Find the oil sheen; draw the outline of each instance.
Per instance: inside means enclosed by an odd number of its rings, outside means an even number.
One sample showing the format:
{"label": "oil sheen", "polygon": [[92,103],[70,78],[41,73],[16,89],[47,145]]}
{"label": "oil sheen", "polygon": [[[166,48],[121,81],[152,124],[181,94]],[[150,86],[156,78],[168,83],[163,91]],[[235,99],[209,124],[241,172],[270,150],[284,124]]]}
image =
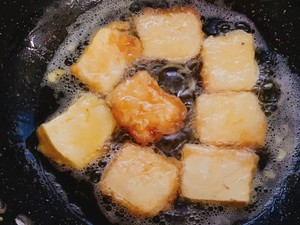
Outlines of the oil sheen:
{"label": "oil sheen", "polygon": [[[296,74],[292,74],[287,65],[287,61],[284,57],[269,50],[267,44],[261,36],[254,23],[244,15],[232,11],[221,3],[216,6],[205,2],[196,0],[191,2],[201,15],[204,32],[208,35],[220,35],[235,29],[241,29],[254,35],[255,42],[256,56],[260,69],[260,78],[253,90],[257,95],[268,120],[268,128],[266,144],[264,149],[257,151],[260,157],[259,167],[253,183],[253,201],[246,208],[236,208],[219,204],[208,204],[192,203],[179,198],[175,202],[173,208],[152,218],[139,218],[127,212],[125,208],[119,206],[109,198],[102,195],[96,190],[104,169],[113,158],[123,142],[127,141],[134,142],[130,136],[122,130],[115,132],[111,141],[105,145],[110,151],[101,159],[97,160],[85,170],[70,172],[78,180],[84,180],[93,184],[95,189],[95,197],[101,210],[112,223],[125,224],[191,224],[214,224],[223,225],[254,218],[266,207],[271,207],[272,201],[281,188],[282,181],[290,172],[297,143],[296,136],[300,122],[296,112],[300,112],[299,79]],[[181,3],[176,1],[156,1],[156,3],[143,2],[138,4],[132,1],[123,1],[111,0],[100,4],[79,16],[74,24],[68,27],[68,36],[57,50],[53,58],[49,63],[42,85],[54,89],[56,94],[63,93],[58,111],[52,115],[48,119],[55,117],[70,105],[73,99],[83,92],[88,91],[87,87],[69,74],[69,66],[73,64],[88,44],[91,36],[96,30],[114,20],[126,20],[133,14],[139,13],[142,8],[147,6],[162,7],[169,7]],[[186,143],[198,143],[193,134],[193,115],[195,98],[202,93],[200,74],[202,62],[198,59],[193,59],[184,64],[171,63],[164,61],[147,61],[141,60],[134,64],[133,68],[128,68],[125,78],[132,75],[135,71],[143,69],[148,70],[164,90],[179,97],[188,109],[188,115],[186,119],[184,128],[177,133],[164,138],[151,146],[157,151],[179,159],[182,146]],[[62,172],[71,169],[53,164]]]}

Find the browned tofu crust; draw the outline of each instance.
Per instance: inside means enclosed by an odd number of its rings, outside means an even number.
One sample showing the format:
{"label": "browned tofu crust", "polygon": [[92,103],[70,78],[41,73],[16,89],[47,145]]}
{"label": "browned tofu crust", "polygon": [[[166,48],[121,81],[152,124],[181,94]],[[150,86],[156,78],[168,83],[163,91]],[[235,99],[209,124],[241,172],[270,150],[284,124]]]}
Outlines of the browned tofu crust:
{"label": "browned tofu crust", "polygon": [[131,78],[125,81],[116,87],[112,93],[108,96],[107,101],[111,108],[113,115],[120,126],[124,128],[134,137],[136,141],[143,145],[147,145],[148,143],[157,141],[164,135],[169,135],[178,131],[183,126],[183,122],[187,111],[184,105],[179,98],[169,94],[162,90],[154,79],[145,71],[142,71],[137,73]]}
{"label": "browned tofu crust", "polygon": [[[133,32],[129,22],[113,22],[104,27],[99,29],[92,37],[90,43],[86,48],[76,63],[70,67],[71,74],[76,77],[84,83],[87,84],[92,91],[106,94],[112,90],[121,79],[125,71],[124,60],[129,67],[135,59],[140,58],[142,50],[142,46],[139,39],[133,35]],[[115,67],[110,66],[108,59],[112,59],[115,63]],[[109,37],[104,36],[109,32]],[[103,48],[106,51],[102,51]]]}

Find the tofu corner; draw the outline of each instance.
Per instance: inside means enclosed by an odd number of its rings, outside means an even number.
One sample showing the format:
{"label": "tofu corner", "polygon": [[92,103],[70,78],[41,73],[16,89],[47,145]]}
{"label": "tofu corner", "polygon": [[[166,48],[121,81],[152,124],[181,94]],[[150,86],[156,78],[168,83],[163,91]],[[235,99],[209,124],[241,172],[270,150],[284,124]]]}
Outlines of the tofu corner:
{"label": "tofu corner", "polygon": [[103,147],[106,141],[110,138],[116,127],[116,123],[108,107],[103,100],[92,94],[84,94],[77,100],[65,111],[53,119],[39,126],[37,130],[37,134],[39,141],[39,151],[57,163],[66,165],[76,169],[82,169],[97,158],[102,156],[105,152]]}

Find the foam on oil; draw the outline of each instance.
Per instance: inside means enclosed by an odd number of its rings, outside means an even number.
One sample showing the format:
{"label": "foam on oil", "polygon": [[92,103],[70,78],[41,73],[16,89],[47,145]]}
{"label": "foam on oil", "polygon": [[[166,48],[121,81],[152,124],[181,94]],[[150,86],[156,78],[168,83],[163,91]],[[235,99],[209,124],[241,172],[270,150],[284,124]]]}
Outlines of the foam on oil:
{"label": "foam on oil", "polygon": [[[182,199],[177,199],[173,208],[152,218],[139,218],[127,212],[125,208],[119,206],[109,198],[101,195],[98,190],[98,183],[105,168],[113,158],[124,141],[132,141],[129,135],[122,131],[115,132],[112,142],[107,143],[108,153],[101,159],[97,160],[85,170],[73,171],[72,175],[80,180],[84,179],[93,183],[95,188],[95,195],[102,211],[112,223],[127,224],[217,224],[223,225],[231,224],[238,220],[253,218],[265,208],[271,205],[272,200],[281,187],[281,183],[289,172],[293,163],[293,155],[298,142],[296,138],[300,122],[297,114],[300,109],[300,82],[298,77],[289,70],[286,59],[277,54],[273,54],[268,58],[271,60],[272,80],[279,84],[281,91],[279,102],[277,103],[278,109],[268,117],[268,132],[266,144],[266,161],[257,172],[253,184],[253,202],[245,208],[236,208],[220,205],[190,203]],[[130,13],[129,7],[134,1],[122,1],[113,0],[102,3],[78,17],[77,21],[68,28],[69,35],[62,44],[49,64],[43,84],[52,87],[57,93],[61,92],[65,93],[65,98],[60,102],[62,107],[50,118],[54,117],[67,108],[67,106],[83,92],[88,90],[85,86],[71,76],[69,70],[69,65],[73,63],[87,44],[92,35],[99,27]],[[254,30],[255,46],[257,51],[268,51],[267,45],[252,22],[244,15],[231,11],[222,4],[214,5],[201,1],[193,1],[193,4],[205,19],[218,18],[230,23],[245,22]],[[199,95],[202,91],[198,81],[194,86],[196,77],[191,79],[188,85],[191,90],[187,95],[192,95],[185,103],[191,105],[190,116],[190,121],[186,121],[187,129],[153,146],[156,150],[164,152],[163,146],[172,143],[181,146],[186,142],[192,131],[189,127],[192,120],[193,108],[193,95]],[[50,83],[46,75],[59,68],[65,72],[57,83]],[[159,81],[159,77],[152,68],[157,68],[156,62],[146,64],[152,75]],[[175,65],[179,71],[187,71],[187,65]],[[157,63],[161,68],[160,72],[166,67],[175,67],[159,62]],[[61,170],[69,170],[70,168],[56,166]],[[177,1],[169,1],[171,7]],[[264,63],[260,63],[261,71],[263,71]],[[182,87],[172,87],[174,91]],[[188,142],[196,142],[192,137]],[[142,67],[142,62],[135,69]],[[180,151],[180,146],[173,156]]]}

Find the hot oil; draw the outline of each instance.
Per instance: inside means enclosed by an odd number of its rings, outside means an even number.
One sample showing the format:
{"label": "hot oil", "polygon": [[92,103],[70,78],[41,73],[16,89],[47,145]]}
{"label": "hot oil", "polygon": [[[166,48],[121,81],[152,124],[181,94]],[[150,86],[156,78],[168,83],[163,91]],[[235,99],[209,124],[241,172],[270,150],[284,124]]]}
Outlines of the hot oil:
{"label": "hot oil", "polygon": [[[64,171],[71,170],[71,176],[91,184],[94,188],[95,196],[101,210],[112,223],[128,224],[232,224],[237,221],[242,221],[256,216],[265,208],[271,205],[274,197],[281,187],[281,183],[289,172],[293,163],[293,155],[297,142],[296,137],[299,121],[296,114],[300,111],[299,92],[300,82],[296,75],[291,73],[287,65],[286,59],[281,56],[270,51],[253,23],[245,16],[229,10],[224,6],[216,6],[200,1],[194,1],[193,4],[201,14],[201,18],[204,25],[203,29],[207,35],[221,35],[235,29],[242,29],[254,35],[257,61],[260,67],[260,78],[253,90],[257,95],[268,118],[268,134],[265,149],[257,151],[261,158],[253,184],[253,200],[246,208],[238,208],[206,203],[191,203],[183,199],[177,198],[173,208],[152,218],[140,218],[130,214],[122,207],[113,202],[111,198],[101,195],[97,188],[103,172],[117,153],[122,143],[135,141],[123,130],[116,131],[111,141],[105,145],[110,151],[101,159],[97,160],[84,170],[78,171],[73,171],[69,168],[56,165],[59,170]],[[84,49],[93,33],[100,27],[114,20],[125,19],[133,13],[138,13],[143,7],[148,6],[146,1],[142,4],[130,1],[113,1],[102,3],[78,17],[77,21],[68,28],[69,35],[57,51],[53,59],[49,64],[43,85],[54,90],[54,95],[64,95],[59,100],[60,108],[50,118],[54,117],[67,108],[81,93],[88,91],[86,87],[70,75],[69,68],[77,59]],[[157,81],[162,88],[169,93],[178,96],[188,109],[188,115],[185,121],[185,127],[177,133],[166,137],[151,146],[157,151],[179,159],[182,146],[186,143],[195,143],[199,142],[193,137],[193,129],[194,101],[202,92],[200,76],[201,61],[194,59],[184,64],[176,64],[163,61],[148,61],[140,60],[133,67],[128,69],[128,77],[138,70],[147,70]],[[57,83],[50,83],[46,75],[59,68],[65,72]],[[165,7],[175,5],[176,1],[168,3],[162,2],[159,6]]]}

